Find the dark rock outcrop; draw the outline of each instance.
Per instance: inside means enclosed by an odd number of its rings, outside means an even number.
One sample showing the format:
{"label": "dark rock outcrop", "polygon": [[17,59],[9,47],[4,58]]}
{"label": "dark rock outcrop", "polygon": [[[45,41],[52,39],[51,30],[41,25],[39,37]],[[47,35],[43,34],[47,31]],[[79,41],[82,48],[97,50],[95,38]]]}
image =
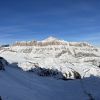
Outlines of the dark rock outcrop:
{"label": "dark rock outcrop", "polygon": [[5,70],[5,66],[9,64],[8,63],[3,57],[0,57],[0,70]]}
{"label": "dark rock outcrop", "polygon": [[74,78],[77,79],[81,79],[81,76],[78,72],[74,71],[73,70]]}
{"label": "dark rock outcrop", "polygon": [[0,100],[2,100],[1,96],[0,95]]}
{"label": "dark rock outcrop", "polygon": [[100,64],[98,67],[100,68]]}

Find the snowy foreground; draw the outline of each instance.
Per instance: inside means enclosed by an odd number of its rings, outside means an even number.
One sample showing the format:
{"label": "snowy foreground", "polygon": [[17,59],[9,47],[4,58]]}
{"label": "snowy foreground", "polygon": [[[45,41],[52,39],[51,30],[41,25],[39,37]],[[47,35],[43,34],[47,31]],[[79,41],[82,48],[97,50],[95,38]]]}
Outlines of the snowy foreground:
{"label": "snowy foreground", "polygon": [[48,38],[42,41],[38,41],[18,42],[16,43],[11,46],[7,47],[0,47],[0,57],[2,57],[7,60],[9,64],[5,66],[5,72],[4,70],[0,70],[0,96],[1,96],[3,100],[55,100],[100,100],[100,85],[99,87],[100,81],[100,48],[95,47],[85,42],[68,42],[63,40],[59,40],[55,38],[51,37]]}
{"label": "snowy foreground", "polygon": [[[50,99],[55,100],[100,100],[100,79],[98,78],[92,77],[81,80],[68,80],[70,81],[57,80],[51,77],[40,77],[32,73],[28,72],[24,72],[20,69],[12,67],[9,66],[8,68],[7,66],[5,71],[0,71],[0,95],[2,96],[2,100],[52,100]],[[91,98],[95,98],[96,99],[91,99]]]}

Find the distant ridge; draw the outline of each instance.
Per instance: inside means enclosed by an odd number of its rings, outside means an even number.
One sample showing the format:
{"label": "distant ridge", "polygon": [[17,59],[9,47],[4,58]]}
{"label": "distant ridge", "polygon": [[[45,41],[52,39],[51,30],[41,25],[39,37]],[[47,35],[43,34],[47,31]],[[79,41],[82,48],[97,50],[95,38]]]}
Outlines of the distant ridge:
{"label": "distant ridge", "polygon": [[23,41],[14,43],[13,46],[42,46],[55,45],[62,45],[75,46],[90,46],[91,48],[91,45],[89,43],[85,42],[69,42],[55,38],[55,37],[50,36],[50,37],[47,38],[43,40],[39,41],[34,40],[30,41]]}

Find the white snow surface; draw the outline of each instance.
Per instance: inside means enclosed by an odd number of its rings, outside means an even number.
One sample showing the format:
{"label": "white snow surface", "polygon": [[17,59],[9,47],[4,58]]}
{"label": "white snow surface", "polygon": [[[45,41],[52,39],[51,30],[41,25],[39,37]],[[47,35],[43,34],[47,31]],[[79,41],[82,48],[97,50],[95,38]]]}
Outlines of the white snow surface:
{"label": "white snow surface", "polygon": [[81,80],[68,80],[70,81],[57,80],[51,77],[41,77],[34,74],[30,72],[26,72],[16,67],[14,67],[11,65],[5,67],[5,71],[0,71],[0,95],[2,98],[2,100],[52,100],[50,99],[55,100],[90,100],[90,96],[89,98],[88,94],[91,94],[94,99],[95,97],[95,100],[100,100],[100,83],[100,79],[95,77],[85,78]]}
{"label": "white snow surface", "polygon": [[[78,43],[76,42],[70,42],[62,41],[64,42],[63,44],[57,45],[36,46],[19,46],[1,47],[0,50],[0,56],[6,59],[10,64],[11,65],[5,66],[5,71],[0,71],[0,96],[1,96],[3,100],[54,100],[90,100],[91,96],[90,95],[96,100],[100,100],[100,68],[98,67],[100,64],[100,48],[95,47],[90,45],[90,44],[83,42]],[[74,79],[73,71],[75,71],[79,73],[83,79],[79,80],[71,80],[69,81],[59,80],[59,75],[57,80],[52,77],[41,77],[37,75],[32,72],[26,72],[28,71],[35,68],[37,66],[47,69],[56,69],[62,73],[63,75],[67,74],[66,78]],[[46,42],[54,40],[53,41],[56,39],[48,38],[50,39],[45,39],[45,43]],[[15,67],[15,63],[19,65]],[[69,76],[69,73],[71,73],[71,76]],[[65,45],[64,43],[68,43],[66,44]],[[40,41],[43,42],[44,42],[44,41]],[[16,67],[21,67],[19,68]]]}
{"label": "white snow surface", "polygon": [[[25,71],[31,70],[32,69],[37,65],[42,68],[51,69],[56,69],[59,71],[63,73],[63,75],[71,73],[74,73],[71,71],[73,70],[77,71],[82,77],[88,77],[92,75],[96,76],[100,76],[100,68],[97,67],[100,65],[100,49],[89,44],[90,43],[82,42],[68,42],[63,40],[59,40],[55,38],[51,37],[48,38],[42,41],[40,41],[41,43],[45,42],[49,45],[41,46],[37,46],[39,45],[33,46],[19,46],[21,45],[16,46],[12,46],[5,48],[1,48],[0,51],[0,56],[4,57],[8,62],[13,63],[18,63],[18,67],[22,68]],[[52,44],[48,44],[48,42],[52,42],[57,41],[64,42],[61,44],[54,45]],[[74,78],[73,74],[69,77],[71,78]],[[67,77],[69,78],[68,75]],[[65,44],[66,43],[68,44]]]}

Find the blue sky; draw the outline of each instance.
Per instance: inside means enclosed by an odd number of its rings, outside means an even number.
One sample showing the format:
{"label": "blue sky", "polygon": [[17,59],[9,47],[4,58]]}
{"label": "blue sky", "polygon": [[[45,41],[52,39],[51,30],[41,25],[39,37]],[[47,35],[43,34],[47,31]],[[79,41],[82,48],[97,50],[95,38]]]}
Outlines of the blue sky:
{"label": "blue sky", "polygon": [[11,43],[15,41],[27,40],[31,40],[35,39],[37,40],[41,40],[49,36],[52,36],[69,41],[87,41],[93,44],[98,45],[100,46],[100,0],[0,0],[0,44],[9,43]]}

